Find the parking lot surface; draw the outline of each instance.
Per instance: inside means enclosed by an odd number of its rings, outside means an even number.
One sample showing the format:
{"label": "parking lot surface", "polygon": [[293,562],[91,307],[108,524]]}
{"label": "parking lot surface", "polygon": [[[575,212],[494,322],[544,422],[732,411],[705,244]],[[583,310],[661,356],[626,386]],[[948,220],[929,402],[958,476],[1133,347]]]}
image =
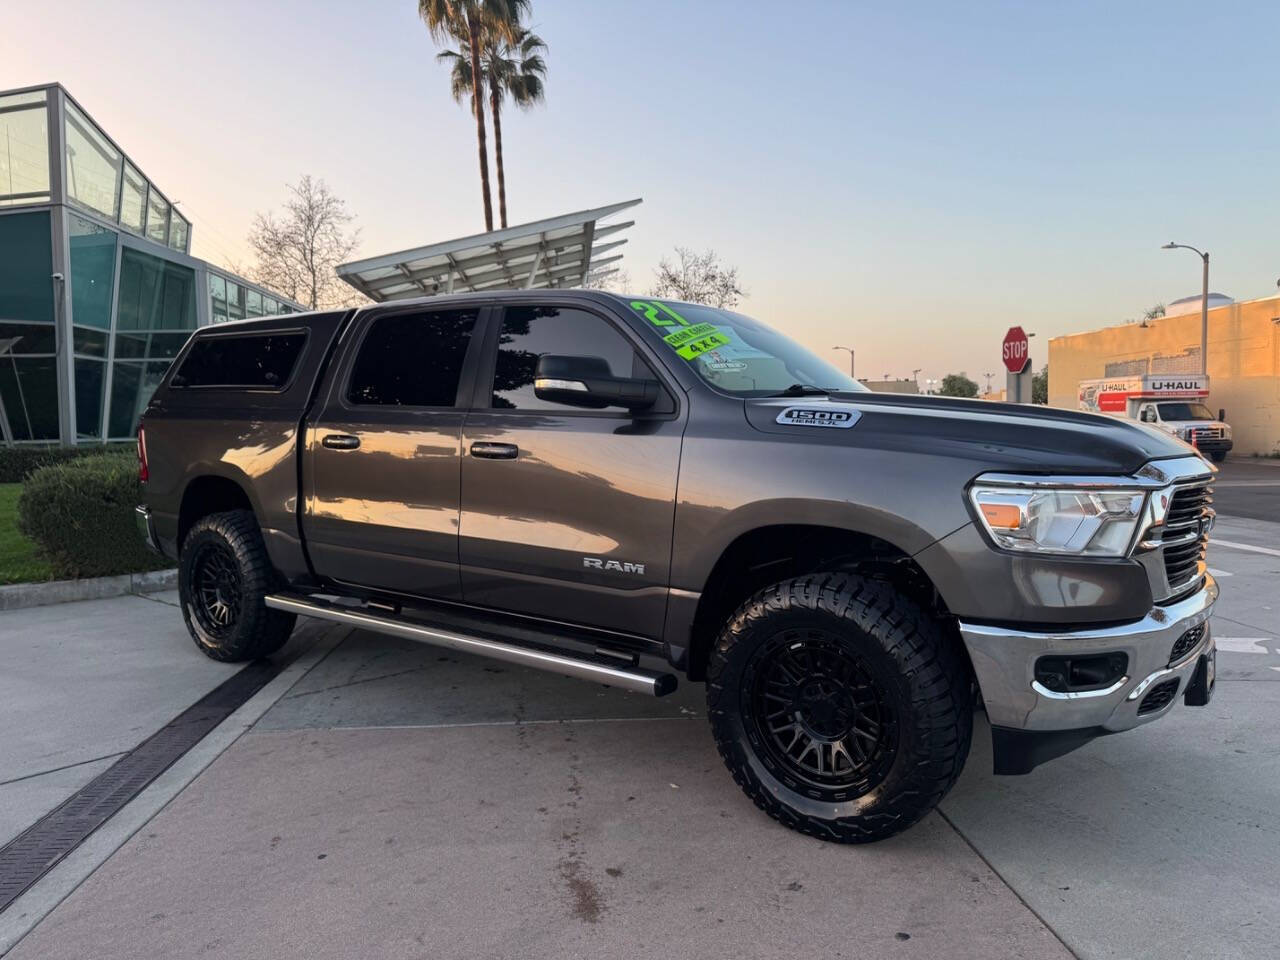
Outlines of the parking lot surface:
{"label": "parking lot surface", "polygon": [[[1103,957],[1170,956],[1273,957],[1280,935],[1280,635],[1277,631],[1280,523],[1226,513],[1222,497],[1209,562],[1223,589],[1214,627],[1220,645],[1218,694],[1207,709],[1178,708],[1157,724],[1100,740],[1021,778],[993,778],[985,724],[979,722],[966,774],[939,810],[902,836],[868,847],[839,847],[791,833],[757,812],[724,771],[704,720],[701,686],[689,684],[659,701],[360,632],[345,634],[240,737],[44,919],[8,955],[19,960],[95,957],[684,957]],[[37,735],[13,753],[28,779],[49,789],[5,822],[11,833],[75,788],[56,779],[78,761],[106,763],[227,675],[193,649],[176,610],[145,599],[50,607],[48,630],[33,620],[25,639],[49,653],[40,676],[82,659],[80,673],[26,695],[17,708],[0,699],[6,729],[27,728],[26,711],[53,697]],[[128,671],[151,681],[115,677],[101,635],[142,647]],[[76,608],[87,608],[100,641],[59,644],[57,634],[75,635]],[[110,625],[125,612],[145,618],[131,633]],[[1231,487],[1250,499],[1271,488]],[[16,655],[6,632],[5,665]],[[102,700],[128,698],[113,712]]]}

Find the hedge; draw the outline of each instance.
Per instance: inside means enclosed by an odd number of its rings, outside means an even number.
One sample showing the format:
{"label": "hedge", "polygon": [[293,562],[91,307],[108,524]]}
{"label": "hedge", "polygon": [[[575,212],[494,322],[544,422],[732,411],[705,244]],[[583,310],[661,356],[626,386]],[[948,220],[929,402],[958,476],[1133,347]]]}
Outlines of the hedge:
{"label": "hedge", "polygon": [[0,448],[0,483],[13,483],[22,482],[29,473],[41,467],[87,456],[100,455],[104,450],[133,449],[122,445],[108,448],[96,444],[70,447],[18,445]]}
{"label": "hedge", "polygon": [[135,519],[135,507],[141,500],[136,458],[130,451],[88,455],[42,467],[27,475],[18,504],[18,525],[23,534],[35,542],[60,578],[96,577],[153,570],[169,566],[166,560],[148,549],[138,534]]}

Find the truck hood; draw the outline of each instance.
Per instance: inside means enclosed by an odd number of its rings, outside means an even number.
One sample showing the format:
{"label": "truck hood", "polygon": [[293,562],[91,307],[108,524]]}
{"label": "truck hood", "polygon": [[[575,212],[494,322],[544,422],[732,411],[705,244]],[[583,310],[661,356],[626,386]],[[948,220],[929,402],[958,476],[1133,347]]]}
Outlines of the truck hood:
{"label": "truck hood", "polygon": [[[747,422],[761,432],[788,436],[807,442],[950,456],[983,462],[985,469],[1027,473],[1119,475],[1132,473],[1150,460],[1188,455],[1192,447],[1173,436],[1136,422],[1100,415],[1047,407],[927,396],[844,393],[829,396],[745,400]],[[815,411],[819,420],[831,421],[822,414],[845,412],[857,412],[856,422],[849,428],[803,426],[804,411]]]}

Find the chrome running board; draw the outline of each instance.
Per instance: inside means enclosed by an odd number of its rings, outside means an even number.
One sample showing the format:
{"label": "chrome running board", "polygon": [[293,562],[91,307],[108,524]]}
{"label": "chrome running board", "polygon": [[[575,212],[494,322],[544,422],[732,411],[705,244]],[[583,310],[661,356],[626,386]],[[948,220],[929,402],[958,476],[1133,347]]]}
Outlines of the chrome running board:
{"label": "chrome running board", "polygon": [[325,620],[458,651],[600,683],[656,697],[667,695],[677,688],[677,679],[673,674],[624,665],[618,662],[603,662],[556,651],[475,636],[425,625],[403,618],[366,612],[296,595],[274,594],[265,597],[265,605],[272,609]]}

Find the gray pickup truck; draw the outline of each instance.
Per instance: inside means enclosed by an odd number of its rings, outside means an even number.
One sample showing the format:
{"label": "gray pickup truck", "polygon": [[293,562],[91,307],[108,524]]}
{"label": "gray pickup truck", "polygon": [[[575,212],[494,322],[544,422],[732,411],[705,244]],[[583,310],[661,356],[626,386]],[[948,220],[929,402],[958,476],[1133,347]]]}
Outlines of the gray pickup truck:
{"label": "gray pickup truck", "polygon": [[1077,412],[942,398],[874,394],[794,342],[749,317],[705,306],[566,289],[452,296],[225,324],[198,330],[172,365],[144,415],[137,440],[146,502],[137,509],[140,531],[157,550],[179,562],[182,613],[199,649],[224,662],[268,656],[283,645],[301,614],[660,696],[675,689],[677,673],[705,685],[712,734],[734,779],[762,810],[793,829],[843,843],[877,840],[910,826],[938,803],[963,770],[977,708],[990,719],[996,773],[1021,774],[1096,737],[1161,718],[1178,701],[1203,706],[1214,688],[1214,645],[1208,622],[1219,589],[1205,567],[1213,468],[1181,441],[1136,423]]}

